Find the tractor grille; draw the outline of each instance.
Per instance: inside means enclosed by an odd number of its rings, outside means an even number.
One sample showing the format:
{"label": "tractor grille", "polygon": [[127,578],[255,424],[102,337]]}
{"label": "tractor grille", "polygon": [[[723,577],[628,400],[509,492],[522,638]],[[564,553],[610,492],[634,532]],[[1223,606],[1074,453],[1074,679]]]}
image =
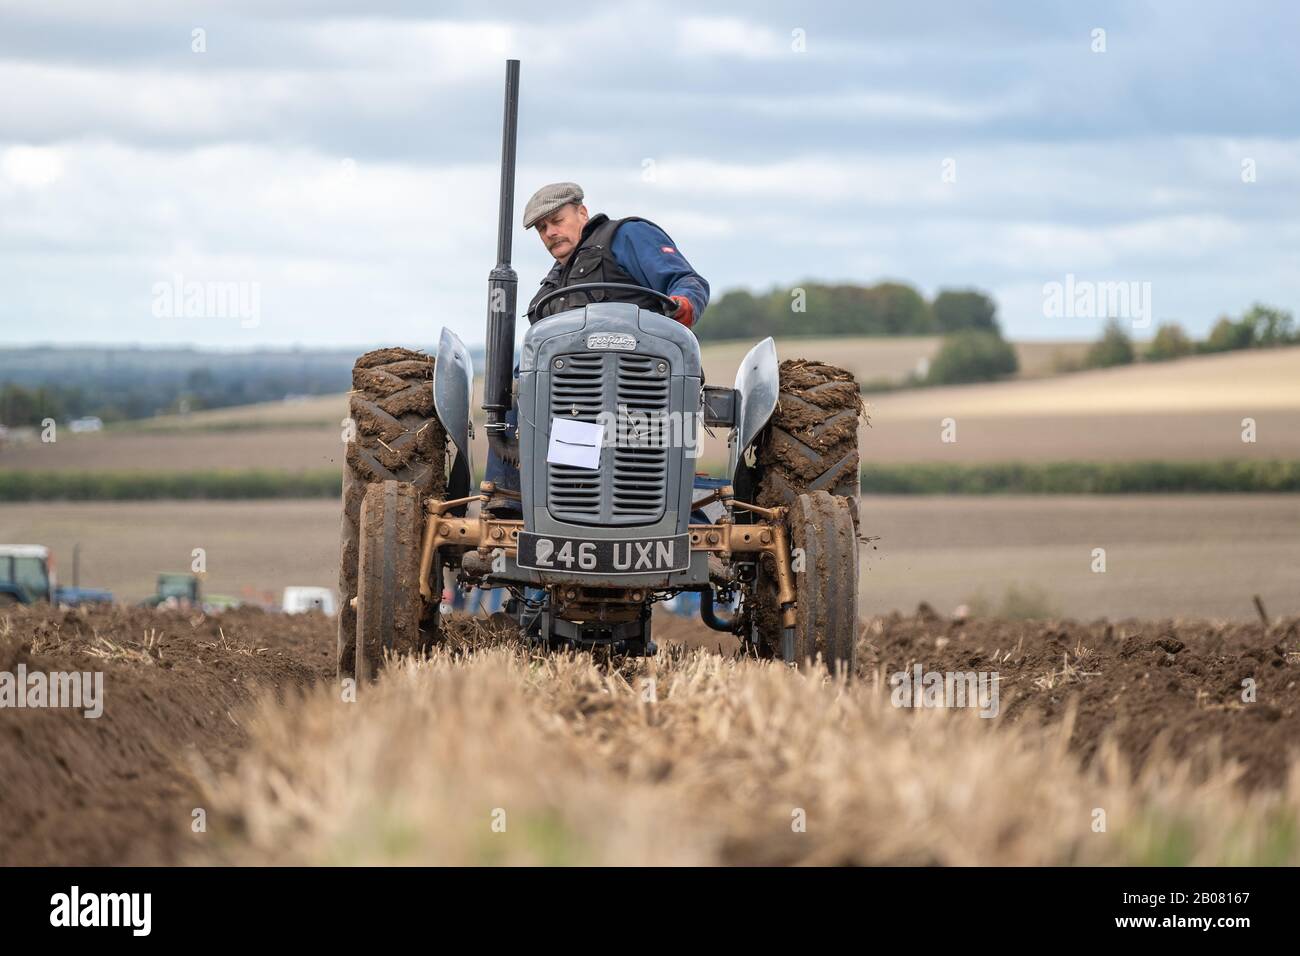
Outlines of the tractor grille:
{"label": "tractor grille", "polygon": [[[570,418],[594,423],[605,406],[604,396],[603,369],[606,353],[591,353],[562,356],[563,368],[551,370],[551,416]],[[548,463],[548,508],[553,516],[564,520],[597,523],[601,514],[601,473],[565,465]],[[609,451],[602,452],[602,465]]]}
{"label": "tractor grille", "polygon": [[[611,518],[616,523],[657,520],[664,511],[668,461],[666,439],[671,436],[656,433],[652,442],[642,438],[640,442],[629,433],[628,441],[611,449],[614,459]],[[634,423],[638,418],[657,422],[659,430],[663,427],[669,407],[669,376],[656,370],[663,360],[650,356],[614,355],[617,360],[616,408],[628,410]]]}
{"label": "tractor grille", "polygon": [[[547,463],[548,509],[554,518],[574,523],[626,525],[655,522],[664,514],[668,475],[670,434],[654,431],[655,440],[633,438],[633,429],[627,428],[601,451],[601,468],[597,471]],[[670,403],[670,373],[657,371],[662,358],[609,351],[561,355],[562,368],[551,367],[550,415],[596,423],[598,414],[606,411],[605,422],[629,420],[639,426],[636,433],[645,436],[647,423],[663,429]]]}

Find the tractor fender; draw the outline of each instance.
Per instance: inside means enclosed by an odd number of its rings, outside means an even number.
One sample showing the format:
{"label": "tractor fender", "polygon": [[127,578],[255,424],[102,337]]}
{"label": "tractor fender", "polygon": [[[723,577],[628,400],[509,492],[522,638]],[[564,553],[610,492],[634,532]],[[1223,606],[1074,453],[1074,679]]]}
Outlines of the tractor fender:
{"label": "tractor fender", "polygon": [[742,453],[754,442],[775,411],[779,393],[779,372],[777,355],[773,338],[767,337],[754,346],[747,354],[738,368],[735,380],[735,387],[738,397],[739,407],[736,419],[737,423],[731,434],[728,473],[734,481]]}
{"label": "tractor fender", "polygon": [[448,477],[448,500],[468,496],[472,472],[471,425],[470,412],[472,400],[473,368],[468,351],[459,337],[445,326],[442,330],[436,358],[433,383],[435,412],[457,452]]}

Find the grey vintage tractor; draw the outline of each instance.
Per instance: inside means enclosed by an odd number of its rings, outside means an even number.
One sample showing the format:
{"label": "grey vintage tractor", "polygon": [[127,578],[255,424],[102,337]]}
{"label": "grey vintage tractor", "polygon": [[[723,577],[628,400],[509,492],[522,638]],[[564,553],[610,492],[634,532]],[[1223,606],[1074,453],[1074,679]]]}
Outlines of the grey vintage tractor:
{"label": "grey vintage tractor", "polygon": [[[652,654],[651,606],[684,591],[699,592],[702,621],[713,629],[734,633],[752,654],[800,664],[819,658],[831,669],[852,672],[857,624],[858,562],[857,530],[859,390],[850,375],[828,364],[801,360],[779,363],[772,338],[759,342],[746,355],[731,386],[706,384],[696,335],[664,315],[617,299],[608,285],[567,286],[555,295],[583,291],[584,304],[538,320],[525,333],[514,380],[516,277],[510,265],[519,62],[507,62],[497,266],[490,272],[483,402],[487,442],[504,459],[518,463],[522,485],[517,493],[473,480],[470,440],[473,372],[468,351],[456,335],[444,328],[436,356],[401,348],[373,350],[356,362],[344,480],[338,665],[341,676],[372,677],[387,654],[417,654],[442,639],[441,603],[445,583],[506,590],[524,638],[550,647],[605,648],[628,654]],[[728,431],[729,460],[724,475],[709,477],[695,471],[702,430]],[[506,498],[512,509],[488,507]]]}

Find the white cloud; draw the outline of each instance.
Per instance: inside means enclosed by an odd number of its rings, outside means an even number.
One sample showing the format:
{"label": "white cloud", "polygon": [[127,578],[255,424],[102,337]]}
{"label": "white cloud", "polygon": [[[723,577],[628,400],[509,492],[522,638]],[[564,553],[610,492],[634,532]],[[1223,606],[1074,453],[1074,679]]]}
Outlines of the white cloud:
{"label": "white cloud", "polygon": [[421,84],[453,85],[494,78],[500,75],[502,59],[520,54],[521,30],[504,22],[481,21],[461,22],[448,21],[384,20],[373,18],[331,19],[305,28],[311,46],[338,70],[361,66],[391,75],[401,72]]}
{"label": "white cloud", "polygon": [[687,196],[777,201],[794,207],[791,212],[800,211],[798,204],[809,202],[841,204],[847,206],[889,204],[911,201],[942,204],[953,196],[939,180],[937,163],[922,157],[876,159],[866,156],[808,156],[770,162],[746,163],[691,157],[667,157],[658,164],[657,178],[665,190]]}
{"label": "white cloud", "polygon": [[[1060,273],[1102,268],[1140,271],[1157,259],[1169,262],[1223,253],[1242,242],[1247,233],[1242,225],[1220,216],[1173,216],[1112,224],[1083,225],[1036,222],[957,222],[935,221],[927,224],[926,233],[938,245],[961,248],[960,264],[1026,272],[1043,272],[1057,279]],[[1130,273],[1123,278],[1142,278]]]}
{"label": "white cloud", "polygon": [[868,119],[890,119],[918,125],[932,123],[976,125],[1000,118],[1029,113],[1037,106],[1037,99],[1027,92],[984,98],[962,98],[938,96],[930,93],[869,91],[789,95],[771,95],[739,98],[738,104],[748,110],[765,115],[795,118],[832,118],[846,121]]}
{"label": "white cloud", "polygon": [[[300,2],[264,16],[255,3],[138,6],[53,0],[0,25],[0,86],[8,95],[0,132],[0,330],[3,339],[194,341],[210,344],[358,343],[375,337],[431,343],[444,321],[470,341],[481,340],[485,279],[493,259],[502,59],[524,59],[517,211],[536,184],[568,178],[583,183],[593,211],[647,216],[665,227],[719,293],[736,284],[762,288],[800,278],[912,281],[929,292],[942,285],[974,285],[998,292],[1007,321],[1038,328],[1017,298],[1066,272],[1160,282],[1159,302],[1195,328],[1260,298],[1294,308],[1300,295],[1300,134],[1285,100],[1238,99],[1226,118],[1185,88],[1197,63],[1159,62],[1159,36],[1124,18],[1126,40],[1146,58],[1096,57],[1054,32],[976,23],[956,6],[939,15],[839,8],[808,17],[808,55],[794,55],[786,15],[755,6],[742,16],[700,16],[669,1],[594,11],[558,27],[554,12],[530,6],[448,9],[427,20],[418,8],[335,0],[323,20]],[[148,312],[149,285],[175,274],[262,282],[264,320],[259,330],[158,323]],[[534,235],[515,233],[521,301],[550,264]],[[1215,60],[1217,82],[1276,74],[1276,40],[1258,39],[1251,71]],[[190,23],[208,28],[208,54],[189,54]],[[656,158],[655,182],[640,178],[645,156]],[[1255,160],[1256,183],[1241,182],[1244,158]],[[956,182],[942,180],[942,161],[955,160]]]}
{"label": "white cloud", "polygon": [[744,19],[725,17],[688,17],[680,22],[677,32],[677,45],[680,52],[690,57],[729,56],[750,59],[768,59],[792,53],[790,35],[780,36],[772,29]]}
{"label": "white cloud", "polygon": [[4,150],[0,157],[0,168],[8,180],[15,185],[24,188],[41,188],[51,185],[62,177],[64,165],[62,151],[56,148],[17,145]]}
{"label": "white cloud", "polygon": [[281,111],[304,107],[319,93],[308,74],[231,71],[207,73],[150,68],[122,69],[0,60],[0,88],[26,91],[26,95],[9,97],[6,104],[6,122],[12,127],[56,138],[74,137],[84,130],[101,129],[127,140],[139,137],[231,136],[268,131],[275,116]]}

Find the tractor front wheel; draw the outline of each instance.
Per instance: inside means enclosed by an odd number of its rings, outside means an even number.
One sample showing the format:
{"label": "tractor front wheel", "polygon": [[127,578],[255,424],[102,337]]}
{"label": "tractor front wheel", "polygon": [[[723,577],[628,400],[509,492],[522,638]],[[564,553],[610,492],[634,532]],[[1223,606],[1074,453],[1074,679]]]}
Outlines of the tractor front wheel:
{"label": "tractor front wheel", "polygon": [[360,543],[360,508],[369,489],[388,481],[411,484],[427,498],[443,498],[446,490],[446,434],[435,413],[433,389],[434,358],[419,352],[401,348],[382,348],[358,357],[354,368],[349,420],[354,432],[348,436],[343,474],[340,577],[339,581],[340,603],[336,659],[339,679],[355,676],[357,622],[354,601],[358,596],[358,562]]}
{"label": "tractor front wheel", "polygon": [[800,494],[791,505],[787,516],[797,601],[794,641],[795,661],[802,666],[820,657],[830,672],[852,675],[855,663],[855,647],[858,625],[858,554],[856,529],[848,500],[823,491]]}
{"label": "tractor front wheel", "polygon": [[386,652],[399,656],[414,654],[427,648],[437,627],[438,599],[426,606],[420,592],[419,572],[424,518],[420,493],[414,484],[393,481],[368,485],[361,505],[359,527],[360,534],[357,581],[355,673],[359,683],[372,679],[383,664]]}

